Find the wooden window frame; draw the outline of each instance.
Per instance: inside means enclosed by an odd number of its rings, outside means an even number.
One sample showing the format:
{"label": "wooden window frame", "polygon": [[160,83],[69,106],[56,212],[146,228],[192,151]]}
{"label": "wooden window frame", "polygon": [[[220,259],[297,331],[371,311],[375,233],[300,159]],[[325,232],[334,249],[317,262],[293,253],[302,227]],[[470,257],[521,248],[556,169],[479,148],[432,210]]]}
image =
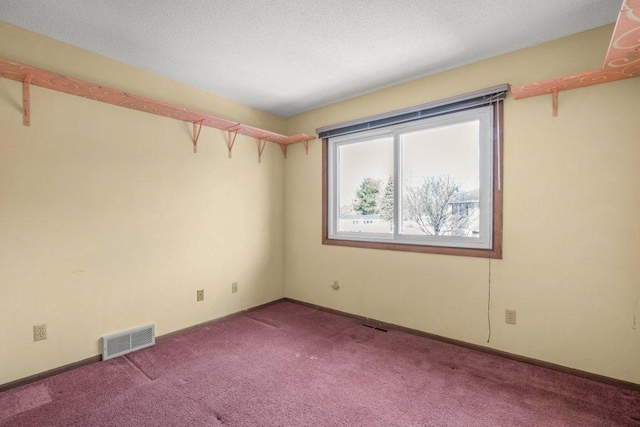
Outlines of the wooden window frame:
{"label": "wooden window frame", "polygon": [[329,143],[328,138],[322,138],[322,244],[336,246],[421,253],[498,259],[502,259],[503,219],[503,191],[502,180],[504,168],[502,159],[504,158],[503,129],[503,99],[493,103],[493,130],[492,134],[493,140],[493,204],[492,245],[491,249],[466,248],[438,246],[430,244],[411,244],[387,242],[375,242],[334,238],[329,238],[329,220],[328,216],[329,194],[328,184],[329,180],[329,172],[328,157]]}

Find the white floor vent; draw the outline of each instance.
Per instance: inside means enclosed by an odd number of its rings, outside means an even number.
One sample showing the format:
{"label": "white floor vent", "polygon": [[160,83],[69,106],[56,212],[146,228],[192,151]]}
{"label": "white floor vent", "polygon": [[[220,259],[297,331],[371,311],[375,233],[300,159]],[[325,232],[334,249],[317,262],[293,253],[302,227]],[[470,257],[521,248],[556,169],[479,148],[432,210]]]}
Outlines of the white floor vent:
{"label": "white floor vent", "polygon": [[151,324],[143,326],[137,327],[129,330],[102,336],[102,361],[106,360],[138,350],[155,344],[155,328],[154,324]]}

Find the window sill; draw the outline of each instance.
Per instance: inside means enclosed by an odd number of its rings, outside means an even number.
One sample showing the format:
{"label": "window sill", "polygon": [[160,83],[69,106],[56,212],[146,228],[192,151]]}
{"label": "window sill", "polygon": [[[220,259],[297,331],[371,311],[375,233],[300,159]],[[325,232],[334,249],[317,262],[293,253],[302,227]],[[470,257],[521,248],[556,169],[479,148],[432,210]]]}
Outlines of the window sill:
{"label": "window sill", "polygon": [[385,250],[424,253],[446,255],[473,257],[497,259],[502,259],[502,251],[501,244],[494,243],[494,249],[479,249],[436,246],[417,245],[392,243],[372,242],[367,242],[351,240],[336,239],[324,238],[322,243],[325,245]]}

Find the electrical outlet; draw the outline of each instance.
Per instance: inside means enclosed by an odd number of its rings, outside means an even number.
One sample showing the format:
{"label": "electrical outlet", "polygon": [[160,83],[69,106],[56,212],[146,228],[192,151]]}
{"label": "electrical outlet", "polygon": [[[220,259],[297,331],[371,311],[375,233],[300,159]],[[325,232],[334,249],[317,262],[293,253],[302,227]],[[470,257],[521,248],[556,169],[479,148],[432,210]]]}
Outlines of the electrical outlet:
{"label": "electrical outlet", "polygon": [[339,290],[340,287],[339,282],[338,280],[334,280],[332,285],[331,287],[335,290]]}
{"label": "electrical outlet", "polygon": [[238,291],[238,282],[233,282],[231,286],[232,290],[232,293],[237,293]]}
{"label": "electrical outlet", "polygon": [[39,324],[41,325],[37,325],[33,326],[33,329],[34,341],[38,341],[47,339],[47,329],[46,324]]}
{"label": "electrical outlet", "polygon": [[204,289],[200,290],[197,290],[197,301],[203,301],[204,299]]}
{"label": "electrical outlet", "polygon": [[516,311],[514,310],[506,309],[505,312],[505,322],[508,324],[516,325]]}

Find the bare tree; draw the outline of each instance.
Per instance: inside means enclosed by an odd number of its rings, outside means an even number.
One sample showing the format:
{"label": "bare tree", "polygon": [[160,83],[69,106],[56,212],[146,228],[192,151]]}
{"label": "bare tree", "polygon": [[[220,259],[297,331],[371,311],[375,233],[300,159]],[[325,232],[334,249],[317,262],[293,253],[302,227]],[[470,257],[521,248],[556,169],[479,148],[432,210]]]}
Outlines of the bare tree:
{"label": "bare tree", "polygon": [[453,204],[459,201],[462,193],[460,184],[454,179],[449,176],[439,175],[425,178],[419,186],[409,188],[404,195],[404,213],[405,219],[414,221],[423,232],[429,235],[461,235],[469,224],[470,216],[455,214],[452,208]]}

